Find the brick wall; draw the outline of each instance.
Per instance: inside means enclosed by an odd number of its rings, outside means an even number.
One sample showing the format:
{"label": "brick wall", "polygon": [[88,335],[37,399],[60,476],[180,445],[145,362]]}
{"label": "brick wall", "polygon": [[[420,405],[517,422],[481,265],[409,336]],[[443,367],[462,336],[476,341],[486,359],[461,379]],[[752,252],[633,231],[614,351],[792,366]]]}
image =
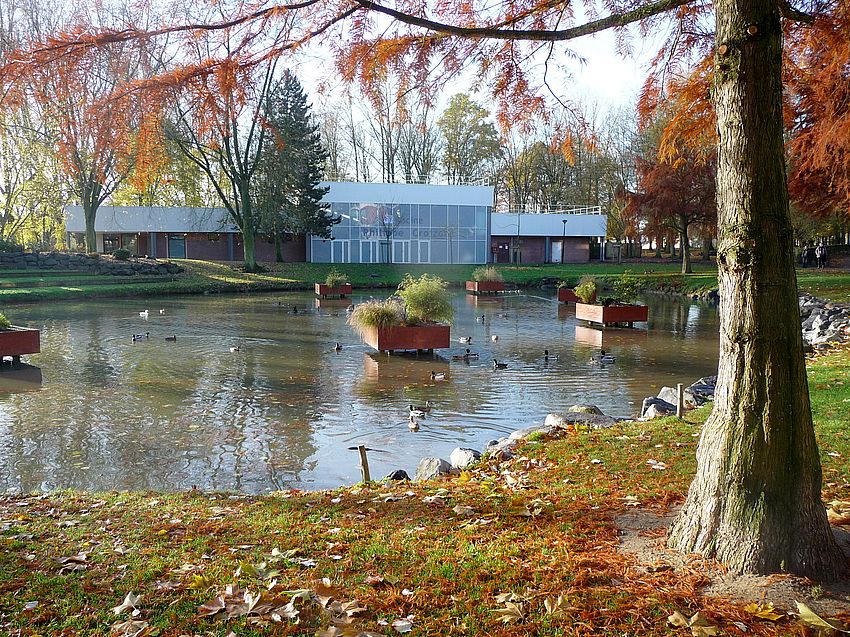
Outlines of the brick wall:
{"label": "brick wall", "polygon": [[228,260],[227,237],[227,233],[220,233],[212,235],[205,233],[189,233],[186,237],[186,252],[187,258],[205,260],[219,260],[224,261]]}

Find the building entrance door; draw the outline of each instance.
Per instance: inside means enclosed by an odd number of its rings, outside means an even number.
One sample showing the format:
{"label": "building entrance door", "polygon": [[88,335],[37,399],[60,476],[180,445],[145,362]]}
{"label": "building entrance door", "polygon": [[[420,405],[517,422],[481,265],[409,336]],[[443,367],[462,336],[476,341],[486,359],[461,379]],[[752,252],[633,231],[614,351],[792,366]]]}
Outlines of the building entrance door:
{"label": "building entrance door", "polygon": [[563,263],[563,241],[559,240],[553,240],[550,244],[550,263]]}
{"label": "building entrance door", "polygon": [[393,241],[393,246],[392,263],[410,263],[410,241]]}

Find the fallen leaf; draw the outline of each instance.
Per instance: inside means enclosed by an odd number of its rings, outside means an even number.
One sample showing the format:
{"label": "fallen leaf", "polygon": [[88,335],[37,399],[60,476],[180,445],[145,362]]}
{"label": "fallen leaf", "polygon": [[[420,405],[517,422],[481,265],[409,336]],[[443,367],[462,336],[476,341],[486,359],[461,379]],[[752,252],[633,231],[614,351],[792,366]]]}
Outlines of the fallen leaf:
{"label": "fallen leaf", "polygon": [[460,516],[469,517],[473,516],[475,513],[473,508],[468,506],[462,505],[457,505],[452,509],[454,513]]}
{"label": "fallen leaf", "polygon": [[518,604],[511,602],[505,602],[505,608],[493,610],[494,613],[504,624],[517,623],[523,620],[524,616],[522,604]]}
{"label": "fallen leaf", "polygon": [[129,620],[127,621],[117,622],[111,626],[111,634],[117,637],[143,637],[151,632],[148,622],[137,620]]}
{"label": "fallen leaf", "polygon": [[407,633],[412,631],[413,627],[413,623],[409,619],[404,618],[400,619],[397,619],[392,622],[392,627],[399,633]]}
{"label": "fallen leaf", "polygon": [[141,594],[137,595],[129,591],[121,604],[113,608],[114,615],[120,615],[123,611],[131,610],[134,616],[138,614],[137,606],[142,596]]}
{"label": "fallen leaf", "polygon": [[785,614],[776,610],[772,603],[762,604],[752,603],[745,606],[744,610],[750,613],[755,617],[775,622],[783,618]]}
{"label": "fallen leaf", "polygon": [[566,606],[566,601],[563,595],[559,595],[555,600],[547,597],[544,601],[544,607],[547,614],[555,616],[562,614]]}
{"label": "fallen leaf", "polygon": [[198,614],[200,617],[213,616],[226,609],[225,601],[223,596],[217,596],[216,598],[198,607]]}
{"label": "fallen leaf", "polygon": [[800,621],[808,625],[821,630],[832,631],[836,631],[844,633],[850,633],[850,630],[840,621],[833,619],[824,619],[819,616],[807,606],[800,602],[795,602],[797,606]]}

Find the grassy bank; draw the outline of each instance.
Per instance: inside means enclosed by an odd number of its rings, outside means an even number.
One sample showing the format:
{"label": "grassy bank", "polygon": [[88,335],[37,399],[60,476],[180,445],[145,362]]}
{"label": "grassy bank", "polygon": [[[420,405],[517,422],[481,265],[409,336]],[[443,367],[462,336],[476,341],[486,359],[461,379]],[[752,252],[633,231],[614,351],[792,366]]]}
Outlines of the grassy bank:
{"label": "grassy bank", "polygon": [[[22,277],[18,274],[6,276],[0,270],[0,304],[82,298],[192,294],[206,292],[236,292],[302,290],[312,289],[313,283],[324,280],[329,271],[336,270],[344,273],[355,287],[396,287],[406,274],[419,275],[426,272],[435,274],[458,286],[470,278],[476,266],[466,265],[338,264],[266,264],[268,271],[252,274],[242,272],[237,264],[184,260],[178,262],[186,267],[186,272],[178,276],[152,281],[141,280],[131,283],[104,275],[82,277],[75,275]],[[682,275],[678,263],[642,263],[589,264],[505,265],[497,266],[508,284],[520,287],[533,286],[563,280],[573,284],[582,276],[588,275],[610,280],[625,271],[633,272],[642,280],[647,289],[690,294],[697,294],[717,287],[716,269],[712,265],[696,263],[694,274]],[[838,271],[798,270],[799,289],[837,301],[850,301],[850,272]]]}
{"label": "grassy bank", "polygon": [[[619,553],[615,517],[630,512],[661,512],[680,501],[693,472],[698,425],[708,415],[705,409],[690,413],[684,421],[671,418],[649,423],[623,424],[606,431],[566,433],[563,439],[531,442],[514,460],[488,462],[441,483],[357,486],[316,493],[289,492],[253,497],[190,492],[178,494],[134,493],[32,495],[0,498],[0,627],[5,635],[50,635],[319,635],[397,634],[392,624],[412,626],[412,635],[687,635],[666,626],[666,617],[677,610],[687,615],[700,611],[726,634],[742,634],[738,622],[752,635],[803,634],[804,630],[785,615],[776,622],[756,617],[742,605],[699,596],[712,565],[693,558],[683,569],[641,564],[636,557]],[[850,393],[850,352],[845,348],[811,362],[811,388],[824,467],[825,499],[850,500],[850,441],[841,427]],[[129,593],[142,596],[137,600],[114,612]],[[348,629],[330,630],[332,621],[348,622]],[[653,469],[646,461],[664,462],[665,470]]]}

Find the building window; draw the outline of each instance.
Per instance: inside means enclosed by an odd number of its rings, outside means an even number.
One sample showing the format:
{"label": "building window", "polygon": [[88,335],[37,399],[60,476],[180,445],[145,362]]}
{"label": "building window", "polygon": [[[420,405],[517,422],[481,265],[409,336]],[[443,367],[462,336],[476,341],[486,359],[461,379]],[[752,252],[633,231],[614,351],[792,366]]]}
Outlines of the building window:
{"label": "building window", "polygon": [[221,234],[219,233],[208,233],[207,236],[207,240],[210,242],[218,242],[221,238]]}
{"label": "building window", "polygon": [[185,235],[177,234],[168,234],[168,257],[179,259],[186,258],[186,254]]}
{"label": "building window", "polygon": [[103,234],[103,253],[110,253],[120,248],[120,234]]}

